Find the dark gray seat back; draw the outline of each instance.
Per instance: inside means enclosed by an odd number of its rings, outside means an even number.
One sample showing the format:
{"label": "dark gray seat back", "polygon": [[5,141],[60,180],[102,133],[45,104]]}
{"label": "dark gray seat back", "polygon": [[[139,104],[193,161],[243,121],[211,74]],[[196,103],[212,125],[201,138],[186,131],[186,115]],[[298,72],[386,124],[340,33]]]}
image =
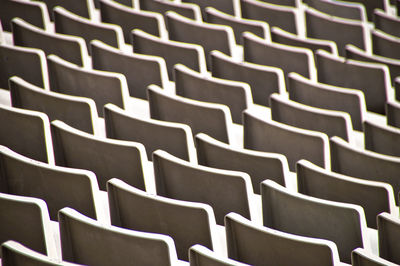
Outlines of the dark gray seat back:
{"label": "dark gray seat back", "polygon": [[166,65],[164,60],[156,56],[150,56],[134,53],[123,53],[118,49],[107,45],[97,40],[91,42],[92,60],[93,69],[120,73],[124,75],[127,81],[130,96],[143,99],[147,99],[146,89],[150,84],[155,84],[164,88],[167,86],[168,76]]}
{"label": "dark gray seat back", "polygon": [[204,49],[200,45],[164,40],[151,35],[139,30],[133,30],[132,33],[133,51],[136,53],[159,56],[165,59],[170,80],[174,80],[173,69],[175,64],[182,64],[196,71],[203,73],[207,72],[206,67]]}
{"label": "dark gray seat back", "polygon": [[261,189],[263,213],[263,222],[264,226],[285,232],[298,235],[331,240],[337,245],[341,261],[348,263],[351,261],[351,251],[358,247],[370,248],[367,235],[367,228],[363,209],[357,205],[323,200],[312,197],[302,195],[298,193],[291,192],[270,180],[266,180],[261,185]]}
{"label": "dark gray seat back", "polygon": [[227,242],[228,257],[235,260],[247,263],[251,265],[280,265],[284,266],[295,265],[309,266],[314,265],[336,265],[339,261],[339,257],[336,245],[330,241],[295,235],[276,230],[251,223],[250,221],[235,213],[229,213],[225,219],[225,223]]}
{"label": "dark gray seat back", "polygon": [[51,258],[26,247],[15,241],[10,240],[3,243],[1,247],[2,259],[2,265],[5,266],[75,266],[79,265],[76,264],[65,262]]}
{"label": "dark gray seat back", "polygon": [[0,145],[6,146],[16,152],[32,159],[51,164],[54,164],[54,160],[52,140],[50,130],[50,124],[47,115],[40,112],[33,111],[0,105],[0,120],[2,124],[0,132]]}
{"label": "dark gray seat back", "polygon": [[52,122],[52,133],[55,156],[56,164],[60,166],[89,170],[95,173],[101,190],[105,190],[107,181],[112,178],[116,177],[140,189],[145,190],[145,186],[143,164],[142,160],[148,159],[143,145],[133,142],[114,140],[96,137],[73,128],[60,121],[57,120]]}
{"label": "dark gray seat back", "polygon": [[8,83],[8,79],[15,75],[18,76],[35,85],[47,89],[49,85],[46,58],[44,52],[38,49],[14,46],[0,45],[0,64],[5,67],[0,67],[0,88],[7,89],[9,88]]}
{"label": "dark gray seat back", "polygon": [[79,37],[52,33],[45,31],[30,24],[19,18],[14,18],[12,21],[12,29],[14,45],[42,49],[46,55],[54,54],[72,63],[82,66],[86,66],[88,55],[86,45],[83,39]]}
{"label": "dark gray seat back", "polygon": [[393,188],[396,195],[400,190],[400,181],[399,177],[400,169],[400,158],[381,154],[356,148],[338,137],[334,137],[330,139],[331,155],[331,161],[332,171],[346,175],[374,181],[384,182],[390,184]]}
{"label": "dark gray seat back", "polygon": [[148,95],[151,118],[166,121],[181,123],[189,125],[191,128],[193,135],[202,132],[207,134],[217,139],[226,143],[232,143],[232,133],[230,129],[232,128],[232,121],[229,109],[224,105],[201,102],[192,100],[182,97],[169,94],[163,91],[158,87],[154,85],[148,86]]}
{"label": "dark gray seat back", "polygon": [[0,221],[1,225],[0,230],[0,243],[10,240],[16,241],[35,251],[46,255],[53,258],[57,257],[54,238],[52,230],[46,204],[43,200],[35,198],[11,195],[10,194],[0,193]]}
{"label": "dark gray seat back", "polygon": [[[377,55],[372,55],[352,45],[346,45],[346,58],[355,60],[383,64],[389,67],[392,84],[393,85],[395,85],[395,81],[396,77],[400,76],[400,60],[393,59]],[[397,93],[396,97],[400,98],[400,97]]]}
{"label": "dark gray seat back", "polygon": [[368,120],[364,122],[364,137],[365,149],[384,154],[394,156],[400,157],[400,146],[398,145],[400,142],[400,129],[388,126],[381,125]]}
{"label": "dark gray seat back", "polygon": [[124,33],[125,43],[131,43],[131,31],[135,29],[140,29],[150,34],[155,35],[160,37],[165,35],[165,26],[164,21],[162,15],[154,12],[145,11],[136,9],[126,6],[114,1],[104,0],[100,0],[99,5],[101,20],[103,22],[120,25]]}
{"label": "dark gray seat back", "polygon": [[69,95],[86,97],[94,100],[96,104],[98,115],[103,117],[103,108],[105,104],[112,103],[124,109],[129,95],[129,91],[127,85],[126,78],[121,74],[81,68],[62,59],[54,55],[50,55],[48,58],[48,62],[50,82],[50,89],[55,92],[62,93]]}
{"label": "dark gray seat back", "polygon": [[297,24],[298,16],[298,11],[296,8],[274,4],[270,4],[265,2],[260,1],[248,0],[240,0],[241,5],[242,17],[248,19],[258,20],[267,22],[271,27],[278,27],[286,31],[296,34],[298,33],[298,28]]}
{"label": "dark gray seat back", "polygon": [[158,196],[150,195],[144,192],[128,186],[119,180],[113,179],[107,183],[110,206],[111,221],[113,225],[134,230],[162,234],[171,236],[174,240],[177,248],[177,252],[179,259],[188,260],[188,249],[195,244],[200,244],[211,249],[216,248],[215,227],[216,227],[214,215],[210,206],[204,204],[175,200]]}
{"label": "dark gray seat back", "polygon": [[223,226],[224,220],[224,216],[230,212],[235,212],[240,214],[249,219],[254,219],[251,209],[250,198],[252,195],[250,177],[244,173],[217,169],[189,163],[160,150],[153,153],[153,161],[157,194],[162,196],[180,200],[205,203],[213,207],[215,214],[217,223]]}
{"label": "dark gray seat back", "polygon": [[58,33],[70,35],[78,36],[82,37],[85,41],[88,49],[89,54],[91,54],[90,43],[91,40],[99,40],[107,44],[120,49],[124,42],[123,37],[122,29],[118,26],[109,24],[101,23],[95,23],[87,19],[78,16],[61,7],[55,7],[53,13],[54,11],[54,17],[55,31]]}
{"label": "dark gray seat back", "polygon": [[366,107],[364,95],[361,91],[357,90],[334,86],[329,85],[309,80],[295,73],[290,73],[288,76],[288,85],[289,99],[300,103],[318,108],[340,111],[348,113],[350,115],[354,129],[362,132],[362,124],[366,111]]}
{"label": "dark gray seat back", "polygon": [[353,130],[349,114],[342,112],[329,110],[308,106],[288,99],[284,96],[276,94],[272,94],[270,98],[271,118],[276,121],[282,123],[292,126],[305,129],[322,132],[329,136],[327,137],[338,136],[350,142],[354,143],[353,134]]}
{"label": "dark gray seat back", "polygon": [[236,44],[241,45],[243,44],[242,39],[242,34],[245,32],[250,32],[269,41],[270,37],[270,30],[269,26],[266,22],[246,19],[242,18],[238,18],[226,13],[224,13],[212,7],[207,7],[205,11],[207,16],[206,21],[210,23],[216,24],[220,24],[229,26],[232,28],[235,35]]}
{"label": "dark gray seat back", "polygon": [[378,233],[379,255],[380,257],[391,262],[398,264],[400,263],[400,257],[398,251],[400,247],[398,240],[400,233],[400,221],[398,217],[387,213],[382,213],[377,217],[378,229]]}
{"label": "dark gray seat back", "polygon": [[318,51],[316,54],[316,66],[318,70],[318,81],[324,83],[337,86],[349,88],[358,89],[364,92],[367,110],[381,114],[385,114],[385,104],[388,98],[391,85],[389,71],[388,67],[384,65],[344,59],[335,57],[323,51]]}
{"label": "dark gray seat back", "polygon": [[249,174],[252,181],[254,193],[260,194],[260,183],[266,179],[271,179],[280,184],[285,186],[289,169],[286,157],[280,154],[261,152],[245,149],[234,148],[224,143],[214,139],[205,134],[199,133],[201,134],[196,135],[196,147],[199,165],[202,165],[215,168],[244,172]]}
{"label": "dark gray seat back", "polygon": [[332,41],[326,40],[317,39],[309,38],[300,38],[296,35],[283,30],[277,27],[271,27],[271,39],[273,42],[287,45],[300,47],[309,49],[315,52],[320,49],[324,50],[333,54],[338,54],[336,43]]}
{"label": "dark gray seat back", "polygon": [[294,172],[296,162],[301,159],[307,159],[324,168],[330,169],[329,150],[329,144],[328,137],[323,133],[301,129],[283,124],[278,122],[267,119],[261,119],[248,111],[244,111],[244,122],[243,126],[244,130],[244,148],[268,152],[279,153],[285,155],[288,160],[290,170]]}
{"label": "dark gray seat back", "polygon": [[399,265],[390,262],[376,255],[361,248],[356,248],[352,253],[352,266],[394,266]]}
{"label": "dark gray seat back", "polygon": [[2,0],[1,3],[2,7],[0,11],[0,19],[2,22],[3,30],[8,32],[12,32],[11,20],[15,17],[19,17],[24,20],[33,25],[40,28],[45,29],[49,27],[49,22],[50,22],[46,5],[41,2],[28,1],[14,0],[13,1],[7,0]]}
{"label": "dark gray seat back", "polygon": [[217,51],[211,52],[212,76],[218,78],[231,80],[244,82],[249,84],[251,89],[254,103],[269,107],[269,101],[268,101],[270,94],[275,92],[280,93],[285,91],[285,82],[284,75],[282,70],[274,67],[270,67],[244,62],[238,62],[231,57]]}
{"label": "dark gray seat back", "polygon": [[96,105],[93,100],[86,98],[66,95],[61,93],[51,92],[35,86],[14,75],[9,81],[12,106],[14,107],[26,109],[43,112],[48,116],[50,121],[55,120],[60,120],[76,128],[92,134],[96,131],[97,113]]}
{"label": "dark gray seat back", "polygon": [[326,14],[310,8],[305,10],[306,29],[306,36],[313,38],[329,40],[336,42],[338,49],[339,55],[344,56],[345,52],[345,45],[352,44],[361,49],[366,50],[366,40],[367,30],[366,26],[361,21],[341,19],[341,18],[330,16]]}
{"label": "dark gray seat back", "polygon": [[144,145],[149,160],[152,160],[152,154],[155,150],[160,149],[164,150],[175,156],[188,161],[197,162],[195,147],[191,130],[187,125],[170,122],[161,121],[153,119],[146,119],[131,115],[112,104],[105,105],[105,120],[106,134],[108,138],[138,142]]}
{"label": "dark gray seat back", "polygon": [[372,48],[373,55],[374,54],[395,59],[400,59],[400,37],[396,37],[392,35],[390,35],[380,30],[374,29],[376,30],[371,30]]}
{"label": "dark gray seat back", "polygon": [[388,101],[386,104],[387,120],[387,124],[395,127],[400,128],[400,104],[396,102],[392,102]]}
{"label": "dark gray seat back", "polygon": [[241,124],[242,122],[242,112],[249,107],[253,103],[251,91],[249,85],[242,82],[230,81],[207,76],[192,70],[183,65],[177,65],[174,67],[175,89],[177,95],[195,100],[223,104],[229,107],[232,115],[232,119],[234,123]]}
{"label": "dark gray seat back", "polygon": [[68,206],[77,210],[92,218],[102,219],[102,213],[99,213],[101,206],[96,200],[98,192],[98,187],[96,178],[94,174],[88,171],[52,166],[47,164],[32,160],[16,153],[3,146],[0,146],[0,155],[1,159],[0,166],[1,171],[0,178],[1,179],[0,188],[1,192],[16,195],[39,198],[46,201],[51,219],[57,222],[57,214],[60,209]]}
{"label": "dark gray seat back", "polygon": [[295,72],[310,79],[314,80],[316,79],[316,75],[314,59],[312,51],[308,49],[273,43],[260,38],[250,33],[243,34],[243,39],[244,61],[245,61],[257,64],[270,66],[280,68],[284,71],[287,84],[287,75],[291,72]]}
{"label": "dark gray seat back", "polygon": [[189,258],[190,266],[243,266],[247,265],[234,260],[229,259],[219,255],[218,254],[199,244],[196,244],[189,249]]}
{"label": "dark gray seat back", "polygon": [[396,207],[395,198],[392,187],[388,184],[380,182],[375,182],[351,177],[328,171],[317,166],[306,160],[299,160],[296,165],[298,191],[303,194],[314,197],[333,201],[356,204],[364,208],[367,224],[371,228],[377,228],[376,217],[379,213],[386,211],[391,213],[395,212]]}
{"label": "dark gray seat back", "polygon": [[229,55],[233,55],[233,51],[236,44],[232,28],[224,25],[204,23],[200,23],[182,16],[170,10],[166,15],[166,23],[168,26],[169,39],[176,41],[191,43],[201,45],[204,49],[206,58],[207,68],[211,70],[210,53],[211,51],[216,50]]}
{"label": "dark gray seat back", "polygon": [[97,265],[101,266],[112,265],[126,265],[130,264],[139,265],[161,265],[165,266],[172,265],[177,262],[174,244],[171,238],[162,235],[145,233],[102,224],[85,216],[70,208],[64,208],[59,213],[60,234],[63,260],[86,265]]}

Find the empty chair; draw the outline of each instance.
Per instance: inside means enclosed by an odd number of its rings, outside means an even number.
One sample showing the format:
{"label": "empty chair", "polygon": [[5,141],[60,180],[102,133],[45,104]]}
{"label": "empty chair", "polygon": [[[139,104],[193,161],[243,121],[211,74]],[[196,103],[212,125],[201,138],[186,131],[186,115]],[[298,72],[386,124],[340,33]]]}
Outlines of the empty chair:
{"label": "empty chair", "polygon": [[375,63],[384,64],[388,66],[392,82],[393,85],[395,82],[396,77],[400,76],[400,60],[398,60],[368,53],[352,45],[347,45],[346,48],[346,58],[361,61],[371,62]]}
{"label": "empty chair", "polygon": [[135,29],[140,29],[150,34],[162,37],[166,36],[166,31],[164,21],[162,15],[154,12],[144,11],[128,7],[111,0],[100,0],[100,13],[102,22],[110,23],[120,25],[124,33],[125,43],[130,43],[131,37],[131,31]]}
{"label": "empty chair", "polygon": [[[368,20],[371,21],[373,20],[373,14],[375,9],[388,10],[389,8],[389,0],[347,0],[345,1],[363,4],[365,7],[365,8],[367,15]],[[391,2],[393,1],[391,0],[390,0]]]}
{"label": "empty chair", "polygon": [[166,64],[162,58],[134,53],[125,53],[120,50],[105,44],[97,40],[91,42],[92,58],[92,63],[93,69],[120,73],[124,74],[127,81],[130,96],[143,99],[147,99],[146,89],[148,85],[155,84],[164,88],[168,88],[168,74]]}
{"label": "empty chair", "polygon": [[326,240],[301,236],[283,232],[255,224],[235,213],[231,213],[226,216],[225,221],[228,254],[229,258],[254,265],[300,265],[306,266],[311,265],[340,265],[338,250],[334,242]]}
{"label": "empty chair", "polygon": [[215,211],[216,222],[220,225],[224,225],[224,216],[230,212],[236,212],[249,219],[257,221],[257,205],[253,196],[250,177],[246,173],[207,167],[186,162],[163,151],[159,150],[153,153],[153,164],[157,195],[180,200],[205,203],[211,205]]}
{"label": "empty chair", "polygon": [[205,9],[208,7],[212,7],[218,10],[231,15],[240,16],[240,0],[221,0],[217,1],[213,0],[182,0],[182,2],[195,4],[199,6],[201,10],[203,19],[206,19],[207,17]]}
{"label": "empty chair", "polygon": [[76,128],[92,134],[98,131],[97,128],[97,119],[98,119],[96,106],[93,100],[81,97],[67,95],[59,93],[47,91],[41,88],[35,86],[16,76],[10,78],[10,86],[11,102],[13,107],[26,109],[43,112],[48,116],[50,121],[55,120],[60,120]]}
{"label": "empty chair", "polygon": [[43,50],[46,55],[54,54],[72,63],[82,66],[88,66],[88,54],[85,42],[81,37],[62,35],[64,34],[55,34],[40,29],[26,22],[19,18],[14,18],[12,21],[13,35],[14,45],[36,48]]}
{"label": "empty chair", "polygon": [[168,69],[169,80],[173,80],[173,68],[175,64],[182,64],[196,71],[203,73],[207,72],[204,49],[199,45],[167,40],[148,34],[140,30],[133,30],[132,35],[133,49],[134,53],[153,55],[163,57]]}
{"label": "empty chair", "polygon": [[50,89],[55,92],[76,96],[80,96],[90,98],[95,101],[98,113],[99,116],[103,117],[103,106],[108,103],[112,103],[122,108],[126,108],[129,95],[129,91],[127,85],[126,78],[121,74],[82,68],[74,64],[68,62],[54,55],[50,55],[48,58],[48,63],[50,82]]}
{"label": "empty chair", "polygon": [[0,20],[2,21],[3,30],[9,32],[12,30],[11,25],[11,20],[15,17],[19,17],[24,20],[33,25],[42,29],[46,29],[49,28],[50,22],[48,14],[46,5],[42,2],[33,1],[13,0],[1,0]]}
{"label": "empty chair", "polygon": [[51,19],[54,20],[54,15],[53,11],[55,7],[60,6],[73,13],[79,16],[89,19],[93,19],[93,15],[94,5],[93,0],[42,0],[47,6],[49,13]]}
{"label": "empty chair", "polygon": [[90,53],[90,41],[96,39],[101,41],[107,44],[117,48],[121,48],[124,44],[123,33],[121,28],[115,25],[103,23],[96,23],[87,19],[78,16],[59,6],[54,9],[54,17],[55,31],[58,33],[79,36],[85,39],[88,50]]}
{"label": "empty chair", "polygon": [[146,184],[145,175],[147,168],[147,157],[145,149],[142,144],[128,141],[114,140],[97,137],[73,128],[58,120],[51,123],[56,165],[93,171],[96,175],[99,186],[101,190],[106,190],[106,182],[110,179],[116,177],[144,191],[149,184]]}
{"label": "empty chair", "polygon": [[369,50],[369,33],[366,24],[359,21],[340,18],[328,15],[310,8],[305,10],[306,30],[306,36],[308,37],[320,39],[331,40],[335,42],[338,48],[339,55],[344,56],[345,52],[345,45],[352,44],[361,49],[365,50]]}
{"label": "empty chair", "polygon": [[160,149],[164,150],[175,156],[185,160],[197,163],[196,151],[191,130],[187,125],[150,119],[141,118],[134,116],[112,104],[107,104],[105,107],[105,120],[106,134],[108,138],[138,142],[144,145],[149,160],[152,160],[152,154],[155,150]]}
{"label": "empty chair", "polygon": [[351,257],[352,262],[352,266],[396,266],[397,264],[392,263],[376,255],[361,248],[356,248],[352,253],[352,259]]}
{"label": "empty chair", "polygon": [[247,265],[234,260],[229,259],[222,256],[218,254],[199,244],[196,244],[189,249],[189,257],[190,265],[193,266],[205,266],[209,265],[220,266],[243,266]]}
{"label": "empty chair", "polygon": [[379,252],[379,256],[384,259],[394,263],[399,264],[400,262],[400,258],[398,252],[398,240],[400,229],[400,219],[396,216],[392,215],[388,213],[383,213],[377,216],[378,230]]}
{"label": "empty chair", "polygon": [[269,95],[275,92],[280,93],[285,93],[285,81],[283,71],[279,68],[238,61],[218,51],[211,52],[212,76],[218,78],[244,82],[249,84],[251,89],[254,103],[265,106],[269,106]]}
{"label": "empty chair", "polygon": [[232,115],[232,119],[234,123],[241,124],[242,122],[242,112],[253,104],[251,89],[249,85],[245,83],[210,77],[192,70],[185,66],[179,64],[174,67],[175,86],[176,94],[188,98],[201,101],[224,104],[229,107]]}
{"label": "empty chair", "polygon": [[370,111],[381,114],[385,114],[385,104],[390,94],[391,86],[390,76],[388,67],[384,65],[357,61],[333,56],[323,51],[317,51],[316,56],[316,64],[318,71],[318,81],[324,83],[332,85],[362,90],[364,92],[367,110]]}
{"label": "empty chair", "polygon": [[221,255],[222,247],[217,236],[218,233],[212,208],[206,204],[175,200],[159,196],[149,194],[129,186],[125,183],[117,179],[112,179],[107,183],[110,206],[111,223],[116,226],[134,230],[162,234],[171,236],[175,242],[178,258],[184,260],[188,260],[188,249],[195,244],[199,244],[213,250]]}
{"label": "empty chair", "polygon": [[46,201],[51,219],[57,222],[57,215],[59,210],[68,206],[77,210],[94,219],[104,220],[104,216],[101,204],[99,200],[99,192],[96,177],[92,172],[76,169],[53,166],[27,158],[3,146],[0,146],[0,152],[1,162],[0,166],[1,172],[1,181],[0,188],[1,192],[16,195],[33,197],[42,199]]}
{"label": "empty chair", "polygon": [[304,0],[304,3],[308,6],[319,11],[332,16],[343,18],[356,20],[363,21],[367,21],[367,16],[366,11],[364,5],[357,3],[353,3],[346,1],[342,1],[320,0]]}
{"label": "empty chair", "polygon": [[307,79],[296,73],[289,73],[287,89],[289,93],[289,99],[307,105],[319,108],[340,111],[350,114],[353,126],[355,130],[362,131],[362,123],[365,117],[366,109],[364,94],[359,90],[340,87],[327,85]]}
{"label": "empty chair", "polygon": [[276,121],[296,127],[311,130],[322,132],[329,136],[327,137],[338,136],[351,143],[355,142],[354,138],[350,115],[347,113],[308,106],[288,99],[284,96],[273,93],[270,98],[271,118]]}
{"label": "empty chair", "polygon": [[75,264],[61,261],[60,259],[51,258],[26,247],[15,241],[10,240],[3,243],[1,247],[2,259],[2,266],[24,266],[28,265],[45,266],[68,266],[79,265]]}
{"label": "empty chair", "polygon": [[381,154],[356,148],[338,137],[333,137],[330,139],[331,155],[331,163],[332,171],[346,175],[373,181],[378,181],[390,184],[393,188],[396,195],[400,192],[400,181],[398,177],[400,169],[400,158]]}
{"label": "empty chair", "polygon": [[201,132],[205,133],[223,142],[231,144],[235,141],[233,138],[234,137],[232,121],[229,108],[223,105],[219,104],[208,103],[192,100],[179,96],[168,94],[155,85],[148,86],[148,96],[151,118],[166,121],[181,123],[189,125],[194,135]]}
{"label": "empty chair", "polygon": [[289,168],[294,171],[296,162],[301,159],[306,159],[320,166],[329,170],[330,168],[329,145],[328,137],[323,133],[301,129],[274,121],[267,119],[262,119],[251,113],[247,109],[244,113],[244,121],[243,125],[244,133],[244,148],[267,152],[280,153],[286,156],[289,164]]}
{"label": "empty chair", "polygon": [[244,149],[235,148],[229,145],[216,140],[204,134],[201,133],[195,136],[199,164],[210,167],[244,172],[249,174],[253,185],[253,192],[260,195],[260,183],[266,179],[270,179],[284,186],[289,186],[289,169],[286,157],[280,154],[262,152]]}
{"label": "empty chair", "polygon": [[2,226],[0,228],[0,243],[10,240],[13,240],[35,251],[43,254],[55,259],[57,258],[57,253],[55,240],[46,204],[43,200],[35,198],[11,195],[10,194],[0,193],[0,222]]}
{"label": "empty chair", "polygon": [[262,1],[252,0],[241,0],[241,5],[242,17],[248,19],[258,20],[267,22],[271,27],[278,27],[284,30],[295,34],[299,33],[298,25],[299,15],[298,9],[293,7],[283,6],[275,4],[270,4]]}
{"label": "empty chair", "polygon": [[208,70],[211,66],[209,55],[211,51],[216,50],[229,55],[233,56],[236,45],[232,28],[227,26],[221,25],[198,22],[184,17],[170,10],[166,15],[166,22],[168,26],[168,30],[169,38],[172,40],[196,44],[200,45],[204,48]]}
{"label": "empty chair", "polygon": [[338,53],[336,43],[332,41],[309,38],[303,37],[303,38],[292,33],[287,32],[277,27],[271,27],[271,40],[276,43],[284,44],[288,45],[311,49],[315,53],[319,48],[333,54],[337,55]]}
{"label": "empty chair", "polygon": [[369,181],[335,173],[319,167],[306,160],[299,160],[296,165],[296,169],[298,182],[298,192],[310,196],[327,200],[354,204],[362,206],[364,210],[368,227],[377,229],[376,217],[379,213],[384,212],[397,213],[395,199],[392,187],[388,184],[380,182]]}
{"label": "empty chair", "polygon": [[311,80],[315,80],[317,75],[315,67],[314,58],[312,51],[308,49],[273,43],[260,38],[250,33],[245,33],[243,37],[244,61],[253,63],[281,68],[284,71],[286,78],[288,73],[295,72],[311,79]]}
{"label": "empty chair", "polygon": [[400,103],[387,101],[389,102],[386,103],[387,119],[387,124],[395,127],[400,128]]}
{"label": "empty chair", "polygon": [[261,185],[262,202],[263,212],[263,222],[264,226],[289,233],[303,236],[326,239],[333,241],[337,246],[340,258],[342,262],[350,263],[351,259],[351,251],[358,247],[363,247],[370,251],[370,244],[367,234],[367,229],[364,211],[361,207],[357,205],[324,200],[313,197],[303,195],[295,192],[291,192],[270,180],[266,180]]}
{"label": "empty chair", "polygon": [[198,5],[193,4],[189,3],[185,3],[169,1],[159,0],[139,0],[140,9],[143,10],[153,11],[159,13],[164,14],[168,11],[173,11],[185,17],[198,21],[202,21],[201,11]]}
{"label": "empty chair", "polygon": [[381,125],[378,123],[370,121],[364,121],[364,125],[365,149],[379,153],[400,157],[400,148],[398,144],[400,141],[400,129],[385,125]]}
{"label": "empty chair", "polygon": [[0,120],[2,124],[0,131],[0,145],[6,146],[14,151],[30,158],[36,160],[51,164],[54,164],[54,158],[52,141],[49,120],[48,118],[44,113],[0,105]]}
{"label": "empty chair", "polygon": [[106,225],[91,219],[70,208],[65,208],[60,211],[59,216],[60,234],[62,246],[62,256],[63,260],[87,265],[125,265],[129,264],[140,265],[176,265],[178,262],[174,242],[170,237],[164,235],[147,233],[124,229],[119,227]]}
{"label": "empty chair", "polygon": [[387,13],[382,10],[376,9],[378,10],[374,10],[374,14],[373,19],[376,30],[377,29],[394,36],[400,37],[400,20],[399,18],[394,16]]}
{"label": "empty chair", "polygon": [[372,51],[374,54],[390,58],[396,59],[400,59],[400,37],[396,37],[379,30],[372,30],[371,32],[372,44]]}
{"label": "empty chair", "polygon": [[0,88],[8,89],[8,79],[13,76],[16,75],[35,85],[43,88],[48,89],[49,86],[48,81],[48,76],[46,58],[44,52],[38,49],[21,47],[15,46],[8,46],[4,44],[0,44],[0,63],[3,67],[0,68]]}
{"label": "empty chair", "polygon": [[239,18],[229,14],[224,13],[216,9],[211,7],[207,7],[206,10],[207,22],[215,24],[220,24],[229,26],[232,28],[235,35],[236,44],[242,45],[242,33],[246,32],[250,32],[266,40],[270,40],[270,31],[269,26],[266,22],[247,19]]}

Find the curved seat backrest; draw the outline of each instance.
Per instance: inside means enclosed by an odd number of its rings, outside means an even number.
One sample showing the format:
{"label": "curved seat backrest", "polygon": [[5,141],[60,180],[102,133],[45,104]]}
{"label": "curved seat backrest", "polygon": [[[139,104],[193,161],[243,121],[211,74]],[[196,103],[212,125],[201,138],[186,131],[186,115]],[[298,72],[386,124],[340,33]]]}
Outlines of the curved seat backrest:
{"label": "curved seat backrest", "polygon": [[195,162],[197,162],[196,150],[194,145],[193,136],[190,127],[186,125],[172,122],[168,122],[151,119],[142,118],[133,116],[116,106],[108,103],[105,107],[105,120],[106,134],[108,138],[138,142],[144,145],[149,160],[152,160],[152,154],[155,150],[160,149],[164,150],[184,160]]}
{"label": "curved seat backrest", "polygon": [[265,106],[269,106],[269,95],[275,92],[280,93],[285,92],[285,80],[283,71],[280,68],[272,67],[245,62],[239,62],[232,58],[218,51],[213,51],[211,54],[211,68],[212,76],[218,78],[244,82],[250,85],[254,103]]}
{"label": "curved seat backrest", "polygon": [[52,133],[55,156],[57,165],[66,167],[84,169],[92,171],[95,173],[101,190],[105,190],[107,181],[112,178],[116,177],[144,191],[146,187],[144,169],[147,159],[145,148],[142,144],[134,142],[107,139],[94,136],[71,127],[60,121],[57,120],[52,122]]}
{"label": "curved seat backrest", "polygon": [[252,191],[250,177],[246,173],[224,170],[197,165],[179,159],[163,151],[160,150],[153,153],[153,162],[157,194],[166,197],[182,200],[205,203],[212,206],[216,216],[216,220],[218,224],[223,225],[223,220],[225,215],[230,212],[235,212],[240,214],[249,219],[255,220],[254,206],[251,203]]}
{"label": "curved seat backrest", "polygon": [[290,170],[294,171],[296,162],[301,159],[307,159],[320,166],[330,170],[329,141],[327,135],[323,133],[302,129],[284,124],[268,119],[262,119],[251,113],[247,109],[244,113],[244,148],[249,149],[267,152],[278,153],[285,155],[288,160]]}
{"label": "curved seat backrest", "polygon": [[108,192],[110,203],[110,207],[111,221],[113,225],[134,230],[149,232],[168,235],[174,239],[177,249],[178,258],[188,261],[188,249],[195,244],[200,244],[211,249],[219,253],[216,236],[216,227],[214,215],[211,207],[205,204],[177,200],[149,194],[129,186],[125,183],[117,179],[113,179],[108,182]]}
{"label": "curved seat backrest", "polygon": [[263,212],[263,222],[264,226],[289,233],[298,235],[325,239],[333,241],[337,246],[339,252],[340,260],[350,264],[351,256],[351,251],[358,247],[363,247],[370,250],[367,234],[367,228],[363,208],[357,205],[324,200],[289,191],[271,180],[267,180],[261,184],[261,188]]}

